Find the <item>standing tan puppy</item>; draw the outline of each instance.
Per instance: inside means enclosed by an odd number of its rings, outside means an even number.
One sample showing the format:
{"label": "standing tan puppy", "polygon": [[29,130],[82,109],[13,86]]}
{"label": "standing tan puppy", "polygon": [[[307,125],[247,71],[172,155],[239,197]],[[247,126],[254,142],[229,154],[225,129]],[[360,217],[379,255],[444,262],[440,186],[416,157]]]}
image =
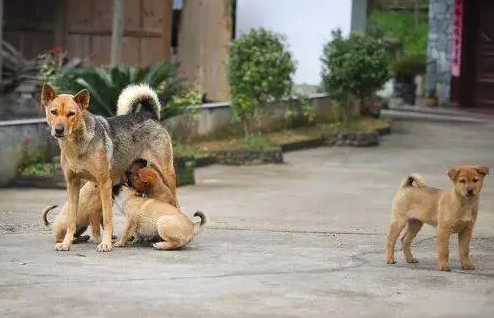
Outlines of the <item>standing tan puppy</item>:
{"label": "standing tan puppy", "polygon": [[[411,252],[411,244],[424,223],[437,227],[437,237],[438,269],[444,271],[450,271],[449,258],[449,242],[450,234],[458,233],[459,253],[462,269],[469,270],[475,269],[469,257],[469,246],[473,230],[477,217],[479,202],[479,195],[483,185],[484,178],[489,172],[489,167],[473,165],[451,167],[447,173],[449,177],[453,182],[453,186],[450,190],[445,191],[427,186],[420,175],[412,174],[403,180],[393,201],[392,216],[387,238],[386,255],[386,263],[395,264],[394,252],[396,241],[405,226],[406,230],[401,239],[405,258],[408,263],[417,263]],[[417,187],[411,186],[415,180]]]}

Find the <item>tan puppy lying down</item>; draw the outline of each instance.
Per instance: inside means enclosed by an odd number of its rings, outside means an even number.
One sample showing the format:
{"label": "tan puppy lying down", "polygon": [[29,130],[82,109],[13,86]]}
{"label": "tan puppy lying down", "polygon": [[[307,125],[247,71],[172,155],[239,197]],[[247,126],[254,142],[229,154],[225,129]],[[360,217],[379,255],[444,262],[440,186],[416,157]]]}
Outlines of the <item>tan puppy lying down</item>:
{"label": "tan puppy lying down", "polygon": [[[453,183],[453,187],[449,190],[445,191],[427,186],[420,175],[412,174],[403,180],[393,201],[392,216],[387,238],[386,255],[386,263],[395,264],[394,251],[396,241],[402,230],[406,228],[401,240],[406,261],[410,263],[417,263],[411,252],[411,244],[424,223],[437,227],[437,237],[438,269],[444,271],[450,271],[449,256],[449,242],[450,234],[458,233],[459,256],[461,263],[462,269],[469,270],[475,269],[469,257],[469,246],[474,226],[476,222],[479,204],[479,195],[483,185],[484,178],[489,172],[489,167],[483,166],[457,166],[449,169],[447,173]],[[411,186],[415,180],[417,187]]]}
{"label": "tan puppy lying down", "polygon": [[[180,210],[168,203],[157,199],[141,197],[136,190],[125,185],[120,184],[113,187],[114,204],[115,210],[123,213],[127,219],[124,231],[121,238],[114,246],[121,247],[125,246],[134,234],[140,238],[147,239],[152,239],[158,235],[163,241],[154,243],[153,247],[160,250],[169,250],[181,248],[186,245],[202,231],[208,225],[208,217],[205,213],[198,211],[193,214],[201,218],[200,223],[194,223],[184,214]],[[157,173],[152,182],[162,186]],[[150,168],[142,168],[145,169],[154,170]]]}

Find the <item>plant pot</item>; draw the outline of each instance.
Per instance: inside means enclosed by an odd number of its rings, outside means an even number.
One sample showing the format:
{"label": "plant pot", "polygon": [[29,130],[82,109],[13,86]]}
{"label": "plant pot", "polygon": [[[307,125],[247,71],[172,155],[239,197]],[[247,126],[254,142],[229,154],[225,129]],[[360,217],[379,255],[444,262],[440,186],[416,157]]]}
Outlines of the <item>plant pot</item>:
{"label": "plant pot", "polygon": [[426,102],[426,106],[431,107],[437,107],[438,105],[438,98],[436,97],[427,97],[425,101]]}
{"label": "plant pot", "polygon": [[174,165],[176,177],[176,181],[177,187],[182,186],[195,184],[195,175],[194,170],[195,166],[193,157],[174,157]]}
{"label": "plant pot", "polygon": [[416,99],[416,91],[417,85],[414,83],[410,81],[402,81],[396,80],[393,86],[393,93],[396,97],[400,98],[407,104],[411,105],[415,105]]}

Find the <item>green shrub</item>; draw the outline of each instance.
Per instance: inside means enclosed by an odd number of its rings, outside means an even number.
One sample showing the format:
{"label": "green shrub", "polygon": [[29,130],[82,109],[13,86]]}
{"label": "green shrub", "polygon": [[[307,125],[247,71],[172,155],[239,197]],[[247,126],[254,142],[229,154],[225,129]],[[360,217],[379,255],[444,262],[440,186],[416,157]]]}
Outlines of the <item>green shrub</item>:
{"label": "green shrub", "polygon": [[231,90],[230,92],[231,102],[237,116],[243,123],[245,136],[249,135],[255,131],[253,125],[258,119],[261,108],[268,103],[281,99],[290,93],[293,85],[292,76],[296,70],[290,52],[286,49],[284,36],[261,28],[253,29],[237,38],[232,44],[229,53],[228,77]]}
{"label": "green shrub", "polygon": [[413,12],[405,12],[373,11],[370,18],[369,24],[373,30],[379,29],[382,36],[397,39],[403,44],[405,53],[420,53],[425,54],[427,46],[429,26],[428,23],[428,14],[425,12],[419,12],[417,21]]}
{"label": "green shrub", "polygon": [[327,93],[336,101],[341,105],[343,123],[347,123],[350,116],[350,98],[354,96],[358,97],[362,101],[367,97],[371,96],[385,84],[389,77],[388,66],[388,58],[382,43],[376,38],[372,36],[359,33],[353,33],[347,38],[343,38],[341,30],[332,31],[332,39],[324,46],[323,53],[321,60],[323,65],[322,70],[322,81]]}
{"label": "green shrub", "polygon": [[[119,94],[128,84],[146,83],[156,90],[164,107],[162,109],[161,118],[164,119],[183,113],[186,107],[183,97],[191,93],[192,86],[183,78],[178,75],[178,65],[165,61],[161,61],[149,67],[141,68],[130,67],[119,65],[112,68],[101,67],[81,69],[73,69],[62,73],[54,80],[54,84],[60,91],[69,92],[76,92],[84,88],[88,90],[91,96],[90,111],[95,114],[106,116],[114,116],[116,112],[116,106]],[[192,99],[187,97],[185,102],[191,102]],[[195,98],[196,103],[201,103]]]}
{"label": "green shrub", "polygon": [[394,78],[399,81],[410,82],[414,80],[415,76],[420,74],[424,74],[426,70],[426,56],[423,54],[417,54],[409,54],[395,61],[390,64],[390,69],[393,74]]}

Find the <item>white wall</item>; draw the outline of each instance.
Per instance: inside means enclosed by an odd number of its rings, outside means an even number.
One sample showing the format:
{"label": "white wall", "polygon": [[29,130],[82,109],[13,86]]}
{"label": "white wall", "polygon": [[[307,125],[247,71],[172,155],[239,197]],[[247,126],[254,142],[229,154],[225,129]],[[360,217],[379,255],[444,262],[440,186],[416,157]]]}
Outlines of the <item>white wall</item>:
{"label": "white wall", "polygon": [[269,30],[285,34],[289,44],[289,48],[297,62],[297,70],[294,80],[296,84],[304,84],[316,85],[320,83],[320,59],[324,43],[330,39],[331,30],[340,27],[344,35],[348,35],[355,27],[355,15],[352,26],[352,3],[360,11],[362,4],[365,10],[366,0],[237,0],[236,29],[237,36],[251,28],[263,27]]}

